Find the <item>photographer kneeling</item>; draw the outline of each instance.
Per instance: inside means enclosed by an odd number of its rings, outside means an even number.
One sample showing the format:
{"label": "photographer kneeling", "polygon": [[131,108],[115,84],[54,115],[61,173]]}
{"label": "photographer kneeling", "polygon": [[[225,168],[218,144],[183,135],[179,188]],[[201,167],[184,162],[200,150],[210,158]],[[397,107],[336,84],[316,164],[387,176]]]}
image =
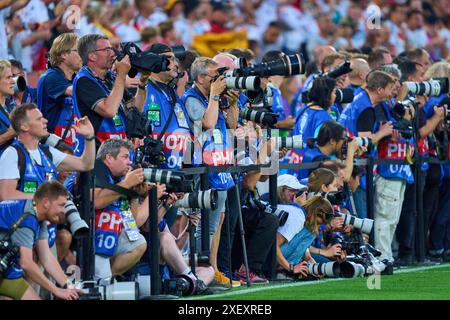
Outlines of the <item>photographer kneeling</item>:
{"label": "photographer kneeling", "polygon": [[126,189],[135,189],[144,182],[143,168],[131,170],[130,151],[133,147],[129,140],[109,139],[102,143],[98,151],[94,172],[96,177],[95,198],[94,206],[96,210],[95,225],[95,278],[101,279],[124,273],[138,262],[146,250],[146,241],[137,228],[138,212],[138,198],[131,199],[111,187]]}
{"label": "photographer kneeling", "polygon": [[[194,132],[196,137],[201,137],[202,155],[202,163],[211,166],[233,165],[233,137],[227,134],[227,129],[236,129],[238,114],[237,98],[239,92],[227,89],[225,79],[217,73],[218,63],[209,58],[199,57],[193,63],[191,67],[191,74],[194,81],[194,86],[184,94],[183,99],[190,118],[194,123]],[[210,173],[209,178],[209,186],[219,191],[217,209],[209,213],[210,223],[209,227],[210,241],[210,261],[216,272],[215,279],[218,283],[227,285],[231,282],[223,273],[219,272],[217,265],[217,255],[219,244],[221,227],[223,222],[228,189],[232,188],[235,184],[230,173]],[[221,96],[225,97],[227,101],[227,109],[222,103]],[[232,286],[239,286],[240,282],[234,281]]]}
{"label": "photographer kneeling", "polygon": [[[47,221],[53,224],[59,224],[64,218],[64,208],[68,195],[67,191],[59,182],[51,181],[42,183],[33,196],[33,200],[17,200],[0,202],[0,239],[10,241],[10,247],[7,253],[1,256],[2,262],[6,262],[7,267],[4,271],[2,264],[0,276],[0,296],[11,298],[17,300],[39,300],[40,298],[29,283],[31,281],[50,292],[57,298],[67,300],[78,299],[80,292],[74,289],[67,289],[68,279],[49,247],[47,228]],[[45,269],[57,283],[59,287],[55,286],[44,274],[33,259],[33,251],[35,247],[39,260]]]}

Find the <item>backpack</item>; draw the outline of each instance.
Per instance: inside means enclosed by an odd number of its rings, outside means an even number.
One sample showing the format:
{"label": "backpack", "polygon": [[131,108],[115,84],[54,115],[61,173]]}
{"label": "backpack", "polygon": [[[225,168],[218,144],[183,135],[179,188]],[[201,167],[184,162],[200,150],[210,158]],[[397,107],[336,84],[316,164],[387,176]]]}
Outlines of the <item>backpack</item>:
{"label": "backpack", "polygon": [[[12,147],[16,149],[18,156],[18,163],[19,175],[20,177],[17,184],[18,188],[22,181],[25,175],[26,166],[26,162],[25,155],[22,149],[18,146],[14,144],[13,143]],[[51,161],[53,161],[53,156],[50,151],[49,147],[45,145],[41,145],[39,146],[44,153],[50,160]]]}

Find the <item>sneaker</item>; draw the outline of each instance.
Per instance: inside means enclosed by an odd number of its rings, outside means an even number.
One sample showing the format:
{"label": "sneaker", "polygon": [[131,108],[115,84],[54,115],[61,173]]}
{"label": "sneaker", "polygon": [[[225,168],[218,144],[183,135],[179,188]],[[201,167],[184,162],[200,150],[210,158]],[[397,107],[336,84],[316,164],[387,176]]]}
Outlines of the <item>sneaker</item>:
{"label": "sneaker", "polygon": [[[218,284],[224,286],[230,287],[230,278],[229,278],[222,272],[216,272],[214,278],[214,284]],[[235,288],[236,287],[240,287],[242,282],[233,280],[231,282],[231,287]]]}
{"label": "sneaker", "polygon": [[[268,284],[269,282],[267,279],[262,276],[257,275],[255,272],[251,271],[250,270],[249,276],[250,284]],[[241,281],[246,283],[247,280],[246,275],[246,270],[244,266],[242,265],[240,269],[236,273],[236,274],[240,279]]]}

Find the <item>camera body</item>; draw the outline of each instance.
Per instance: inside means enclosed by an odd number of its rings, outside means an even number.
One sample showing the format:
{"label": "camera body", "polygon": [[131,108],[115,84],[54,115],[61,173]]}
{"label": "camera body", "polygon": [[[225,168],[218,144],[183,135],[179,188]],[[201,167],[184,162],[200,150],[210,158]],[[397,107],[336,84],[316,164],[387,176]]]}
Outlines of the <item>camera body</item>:
{"label": "camera body", "polygon": [[19,254],[19,247],[15,246],[10,239],[2,239],[4,240],[0,240],[0,277],[7,270],[18,256]]}
{"label": "camera body", "polygon": [[134,78],[138,72],[149,72],[158,73],[163,71],[167,71],[169,66],[170,62],[167,57],[162,55],[158,55],[148,51],[142,51],[135,43],[129,42],[119,44],[120,48],[116,52],[117,60],[120,61],[127,55],[129,56],[131,65],[132,67],[128,73],[129,77]]}

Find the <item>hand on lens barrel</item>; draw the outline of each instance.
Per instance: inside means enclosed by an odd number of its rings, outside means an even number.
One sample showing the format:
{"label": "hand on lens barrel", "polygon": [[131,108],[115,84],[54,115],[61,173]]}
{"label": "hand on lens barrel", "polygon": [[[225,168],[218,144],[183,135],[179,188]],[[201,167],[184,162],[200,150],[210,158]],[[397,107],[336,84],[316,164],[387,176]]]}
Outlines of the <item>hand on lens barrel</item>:
{"label": "hand on lens barrel", "polygon": [[300,274],[306,277],[307,276],[309,272],[308,270],[308,266],[306,262],[304,261],[303,261],[299,263],[294,265],[293,268],[293,273],[296,274]]}
{"label": "hand on lens barrel", "polygon": [[393,126],[391,122],[389,121],[385,123],[380,125],[379,133],[380,132],[384,138],[386,136],[392,135],[393,131]]}
{"label": "hand on lens barrel", "polygon": [[335,244],[331,246],[324,250],[324,256],[329,257],[336,257],[341,256],[342,251],[342,247],[341,244]]}
{"label": "hand on lens barrel", "polygon": [[227,90],[226,94],[225,92],[225,97],[227,98],[230,105],[231,106],[233,106],[237,104],[237,102],[240,92],[236,90]]}
{"label": "hand on lens barrel", "polygon": [[129,187],[133,187],[138,185],[142,183],[144,180],[143,170],[142,168],[138,168],[138,169],[128,171],[125,177],[124,181]]}
{"label": "hand on lens barrel", "polygon": [[332,218],[330,223],[332,230],[338,230],[342,228],[343,227],[344,219],[343,217],[335,217],[333,218]]}

